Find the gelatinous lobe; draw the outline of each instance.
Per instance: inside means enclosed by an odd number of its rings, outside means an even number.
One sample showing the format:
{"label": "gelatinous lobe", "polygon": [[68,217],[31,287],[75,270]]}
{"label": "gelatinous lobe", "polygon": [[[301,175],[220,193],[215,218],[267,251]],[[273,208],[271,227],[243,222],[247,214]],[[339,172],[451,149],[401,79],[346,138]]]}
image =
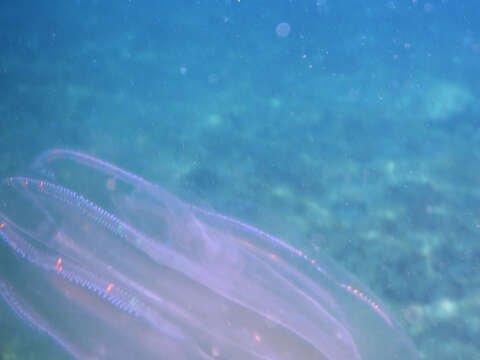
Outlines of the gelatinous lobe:
{"label": "gelatinous lobe", "polygon": [[[394,319],[362,285],[328,258],[312,258],[273,236],[233,218],[183,202],[160,187],[113,165],[88,155],[68,150],[52,150],[41,155],[34,163],[34,169],[50,178],[11,177],[5,180],[0,190],[0,293],[5,301],[21,319],[47,334],[76,359],[280,359],[354,360],[363,359],[417,359],[416,352]],[[89,190],[96,190],[105,206],[98,205],[68,187],[83,187],[77,173],[87,174]],[[66,172],[69,176],[67,184],[61,178]]]}

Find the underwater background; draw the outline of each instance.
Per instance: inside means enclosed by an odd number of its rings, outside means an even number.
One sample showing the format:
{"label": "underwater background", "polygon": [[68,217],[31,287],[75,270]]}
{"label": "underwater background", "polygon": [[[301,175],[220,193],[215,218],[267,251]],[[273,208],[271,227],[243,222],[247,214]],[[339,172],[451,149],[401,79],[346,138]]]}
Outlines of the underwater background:
{"label": "underwater background", "polygon": [[[330,0],[143,0],[70,0],[32,1],[20,0],[0,3],[0,177],[21,173],[38,153],[53,147],[73,148],[102,157],[157,183],[191,201],[203,203],[269,231],[310,254],[325,253],[350,270],[383,299],[402,322],[424,359],[451,360],[480,359],[480,163],[480,2],[473,0],[334,1]],[[0,360],[45,358],[55,347],[48,338],[17,320],[2,303],[0,307]],[[69,358],[57,349],[58,359]]]}

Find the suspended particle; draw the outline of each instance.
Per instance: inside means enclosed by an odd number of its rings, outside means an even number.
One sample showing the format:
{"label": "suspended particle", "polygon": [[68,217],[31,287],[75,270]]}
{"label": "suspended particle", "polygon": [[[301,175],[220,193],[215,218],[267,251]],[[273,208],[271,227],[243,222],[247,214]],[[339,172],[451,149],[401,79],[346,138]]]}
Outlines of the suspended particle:
{"label": "suspended particle", "polygon": [[276,26],[275,31],[278,37],[283,38],[287,37],[290,33],[291,32],[291,28],[289,24],[285,22],[281,22],[283,23],[280,23]]}

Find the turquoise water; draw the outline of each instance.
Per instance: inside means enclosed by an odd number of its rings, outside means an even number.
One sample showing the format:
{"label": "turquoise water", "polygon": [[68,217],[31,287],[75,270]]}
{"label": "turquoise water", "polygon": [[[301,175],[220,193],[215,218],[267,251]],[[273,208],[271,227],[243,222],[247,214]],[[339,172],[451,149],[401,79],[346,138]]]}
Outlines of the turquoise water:
{"label": "turquoise water", "polygon": [[[480,10],[475,1],[363,1],[355,4],[339,1],[173,1],[118,1],[114,3],[91,1],[18,2],[0,5],[1,50],[0,65],[0,176],[19,174],[39,152],[54,147],[67,147],[108,159],[193,201],[203,203],[267,230],[308,253],[326,253],[363,280],[398,316],[425,359],[480,359],[479,334],[479,207],[479,95],[480,23],[475,16]],[[49,340],[17,320],[2,306],[0,314],[0,350],[4,359],[32,359],[55,348]]]}

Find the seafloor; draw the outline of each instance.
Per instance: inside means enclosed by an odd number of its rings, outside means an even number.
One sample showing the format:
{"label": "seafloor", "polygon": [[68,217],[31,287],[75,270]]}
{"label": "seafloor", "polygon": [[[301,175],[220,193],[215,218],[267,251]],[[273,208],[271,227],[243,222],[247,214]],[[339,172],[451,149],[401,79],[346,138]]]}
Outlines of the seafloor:
{"label": "seafloor", "polygon": [[[327,253],[369,285],[400,317],[425,359],[446,360],[480,359],[480,171],[480,118],[479,93],[480,34],[448,23],[450,30],[442,33],[442,20],[418,17],[428,25],[387,36],[375,27],[396,33],[388,26],[402,8],[373,7],[364,13],[371,17],[372,27],[362,26],[361,10],[351,10],[353,18],[342,22],[341,11],[318,1],[319,25],[292,19],[290,35],[282,39],[275,34],[275,25],[288,16],[282,10],[260,11],[259,17],[249,15],[246,2],[216,2],[207,9],[207,2],[197,2],[193,10],[185,2],[181,18],[171,9],[141,10],[129,1],[110,12],[99,7],[102,2],[78,2],[41,8],[18,7],[2,13],[3,43],[0,60],[0,176],[18,173],[39,152],[51,147],[67,147],[95,154],[129,169],[189,199],[202,202],[268,230],[308,252]],[[3,306],[0,313],[0,359],[36,359],[48,340],[19,323]],[[431,8],[419,7],[422,16],[445,16],[440,3]],[[4,22],[14,23],[26,15],[37,19],[14,29]]]}

